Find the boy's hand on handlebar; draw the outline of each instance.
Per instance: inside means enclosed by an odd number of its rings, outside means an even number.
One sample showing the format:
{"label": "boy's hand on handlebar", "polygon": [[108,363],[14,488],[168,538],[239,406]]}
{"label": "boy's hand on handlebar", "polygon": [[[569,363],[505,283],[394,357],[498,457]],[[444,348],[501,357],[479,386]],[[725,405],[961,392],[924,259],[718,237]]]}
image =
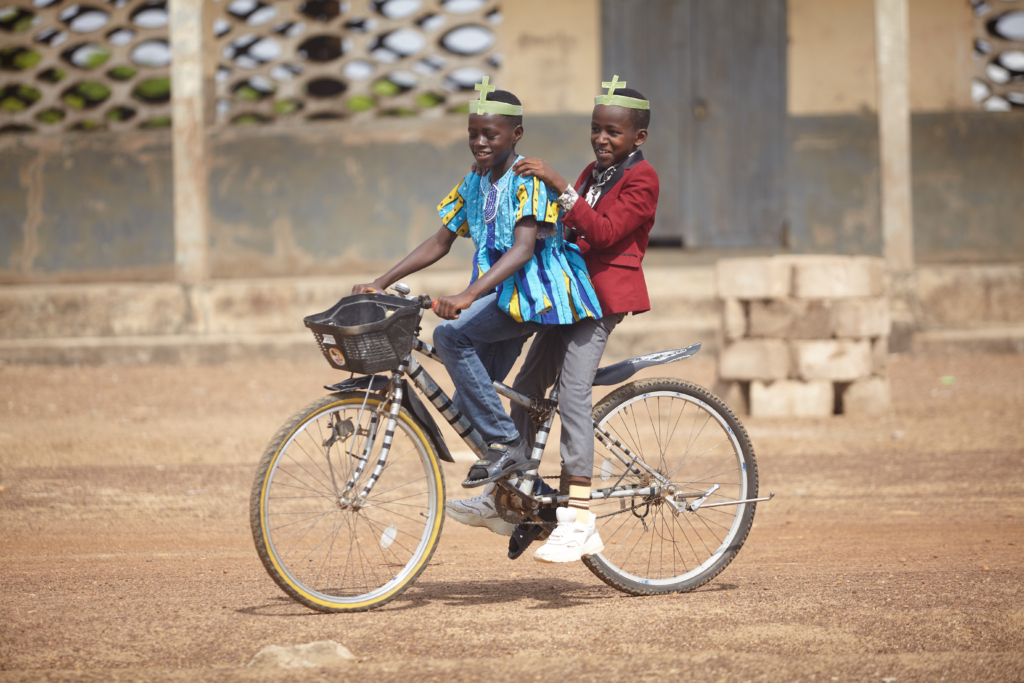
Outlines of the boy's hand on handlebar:
{"label": "boy's hand on handlebar", "polygon": [[515,174],[524,177],[535,177],[544,182],[547,186],[560,195],[569,187],[569,183],[544,160],[537,158],[525,158],[516,163],[512,169]]}
{"label": "boy's hand on handlebar", "polygon": [[365,293],[385,293],[385,288],[381,287],[375,282],[374,283],[364,284],[357,284],[352,289],[351,294],[354,295]]}
{"label": "boy's hand on handlebar", "polygon": [[453,296],[440,298],[435,301],[432,308],[437,315],[442,318],[448,320],[453,320],[457,318],[460,311],[469,308],[472,304],[474,300],[474,296],[464,293]]}

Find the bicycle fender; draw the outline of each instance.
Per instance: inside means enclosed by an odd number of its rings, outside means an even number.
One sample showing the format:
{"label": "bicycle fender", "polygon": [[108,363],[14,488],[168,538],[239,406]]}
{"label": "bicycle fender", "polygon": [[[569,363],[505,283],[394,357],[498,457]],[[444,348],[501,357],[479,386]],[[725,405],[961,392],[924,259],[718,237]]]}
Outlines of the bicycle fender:
{"label": "bicycle fender", "polygon": [[658,365],[670,363],[687,358],[698,352],[702,344],[698,342],[685,348],[658,352],[632,358],[598,369],[593,382],[593,386],[607,386],[621,383],[628,379],[641,369]]}
{"label": "bicycle fender", "polygon": [[365,376],[354,377],[335,384],[325,386],[325,389],[337,392],[355,390],[359,389],[364,390],[369,389],[373,391],[378,391],[385,388],[388,384],[390,378],[380,375],[363,375]]}
{"label": "bicycle fender", "polygon": [[404,378],[403,381],[403,406],[419,420],[427,430],[434,443],[435,449],[441,459],[452,463],[456,462],[452,456],[432,414],[426,408],[423,403]]}
{"label": "bicycle fender", "polygon": [[[432,415],[427,409],[405,379],[402,379],[402,405],[406,410],[417,418],[426,429],[434,444],[435,450],[440,458],[448,462],[455,462]],[[339,383],[324,387],[330,391],[341,391],[364,390],[379,391],[385,389],[389,382],[389,378],[382,375],[365,375],[367,376],[354,377]]]}

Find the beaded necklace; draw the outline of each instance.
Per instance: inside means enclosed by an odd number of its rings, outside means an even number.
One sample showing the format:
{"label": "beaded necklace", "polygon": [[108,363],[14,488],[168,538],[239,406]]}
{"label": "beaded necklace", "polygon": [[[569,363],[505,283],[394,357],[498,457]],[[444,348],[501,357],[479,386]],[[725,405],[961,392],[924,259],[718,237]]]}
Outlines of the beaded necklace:
{"label": "beaded necklace", "polygon": [[500,178],[499,181],[491,184],[487,193],[484,210],[484,218],[485,224],[490,225],[496,220],[497,215],[498,199],[501,193],[499,188]]}
{"label": "beaded necklace", "polygon": [[[515,176],[510,170],[499,178],[498,181],[491,183],[489,173],[480,176],[479,187],[481,194],[486,196],[484,207],[484,224],[489,225],[495,222],[503,194],[507,191],[509,185]],[[516,162],[523,157],[517,156]]]}

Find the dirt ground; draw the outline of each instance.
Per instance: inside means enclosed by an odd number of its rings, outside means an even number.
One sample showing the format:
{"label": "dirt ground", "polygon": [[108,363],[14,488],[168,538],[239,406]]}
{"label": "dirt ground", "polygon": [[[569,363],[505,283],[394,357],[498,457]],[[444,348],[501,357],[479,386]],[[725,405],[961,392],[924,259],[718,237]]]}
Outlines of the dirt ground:
{"label": "dirt ground", "polygon": [[[317,362],[239,364],[201,367],[0,368],[0,681],[196,680],[444,680],[449,682],[501,680],[870,681],[1024,681],[1024,476],[1024,356],[892,357],[894,411],[882,417],[788,421],[746,420],[757,455],[762,493],[776,491],[776,500],[759,505],[753,531],[734,563],[711,583],[693,593],[653,598],[627,597],[602,583],[582,565],[554,566],[505,558],[507,539],[448,520],[432,563],[411,590],[379,610],[356,615],[321,615],[292,602],[269,580],[255,553],[248,524],[248,494],[257,459],[279,424],[341,376]],[[269,671],[245,667],[260,648],[331,639],[344,644],[362,659],[337,670]],[[697,357],[654,372],[712,384],[714,360]],[[448,497],[466,497],[459,485],[467,464],[445,465]]]}

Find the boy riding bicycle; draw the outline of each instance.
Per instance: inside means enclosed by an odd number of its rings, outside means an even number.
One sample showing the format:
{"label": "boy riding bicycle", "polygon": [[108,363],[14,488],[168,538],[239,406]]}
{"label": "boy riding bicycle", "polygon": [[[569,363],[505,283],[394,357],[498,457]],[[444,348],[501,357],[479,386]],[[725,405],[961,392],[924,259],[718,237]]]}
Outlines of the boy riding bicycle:
{"label": "boy riding bicycle", "polygon": [[484,78],[479,101],[470,103],[469,144],[477,167],[490,171],[481,177],[471,171],[437,207],[444,227],[376,281],[354,286],[353,294],[384,290],[393,283],[432,264],[448,253],[457,236],[471,236],[476,249],[470,285],[461,294],[437,299],[433,310],[444,320],[434,331],[434,344],[456,388],[454,404],[467,417],[490,447],[471,468],[463,487],[483,486],[522,468],[530,459],[528,445],[503,407],[490,381],[505,378],[528,335],[550,327],[601,317],[601,311],[578,247],[563,240],[559,221],[560,207],[541,179],[516,176],[511,167],[522,158],[514,151],[523,134],[521,104],[513,94],[490,87]]}

